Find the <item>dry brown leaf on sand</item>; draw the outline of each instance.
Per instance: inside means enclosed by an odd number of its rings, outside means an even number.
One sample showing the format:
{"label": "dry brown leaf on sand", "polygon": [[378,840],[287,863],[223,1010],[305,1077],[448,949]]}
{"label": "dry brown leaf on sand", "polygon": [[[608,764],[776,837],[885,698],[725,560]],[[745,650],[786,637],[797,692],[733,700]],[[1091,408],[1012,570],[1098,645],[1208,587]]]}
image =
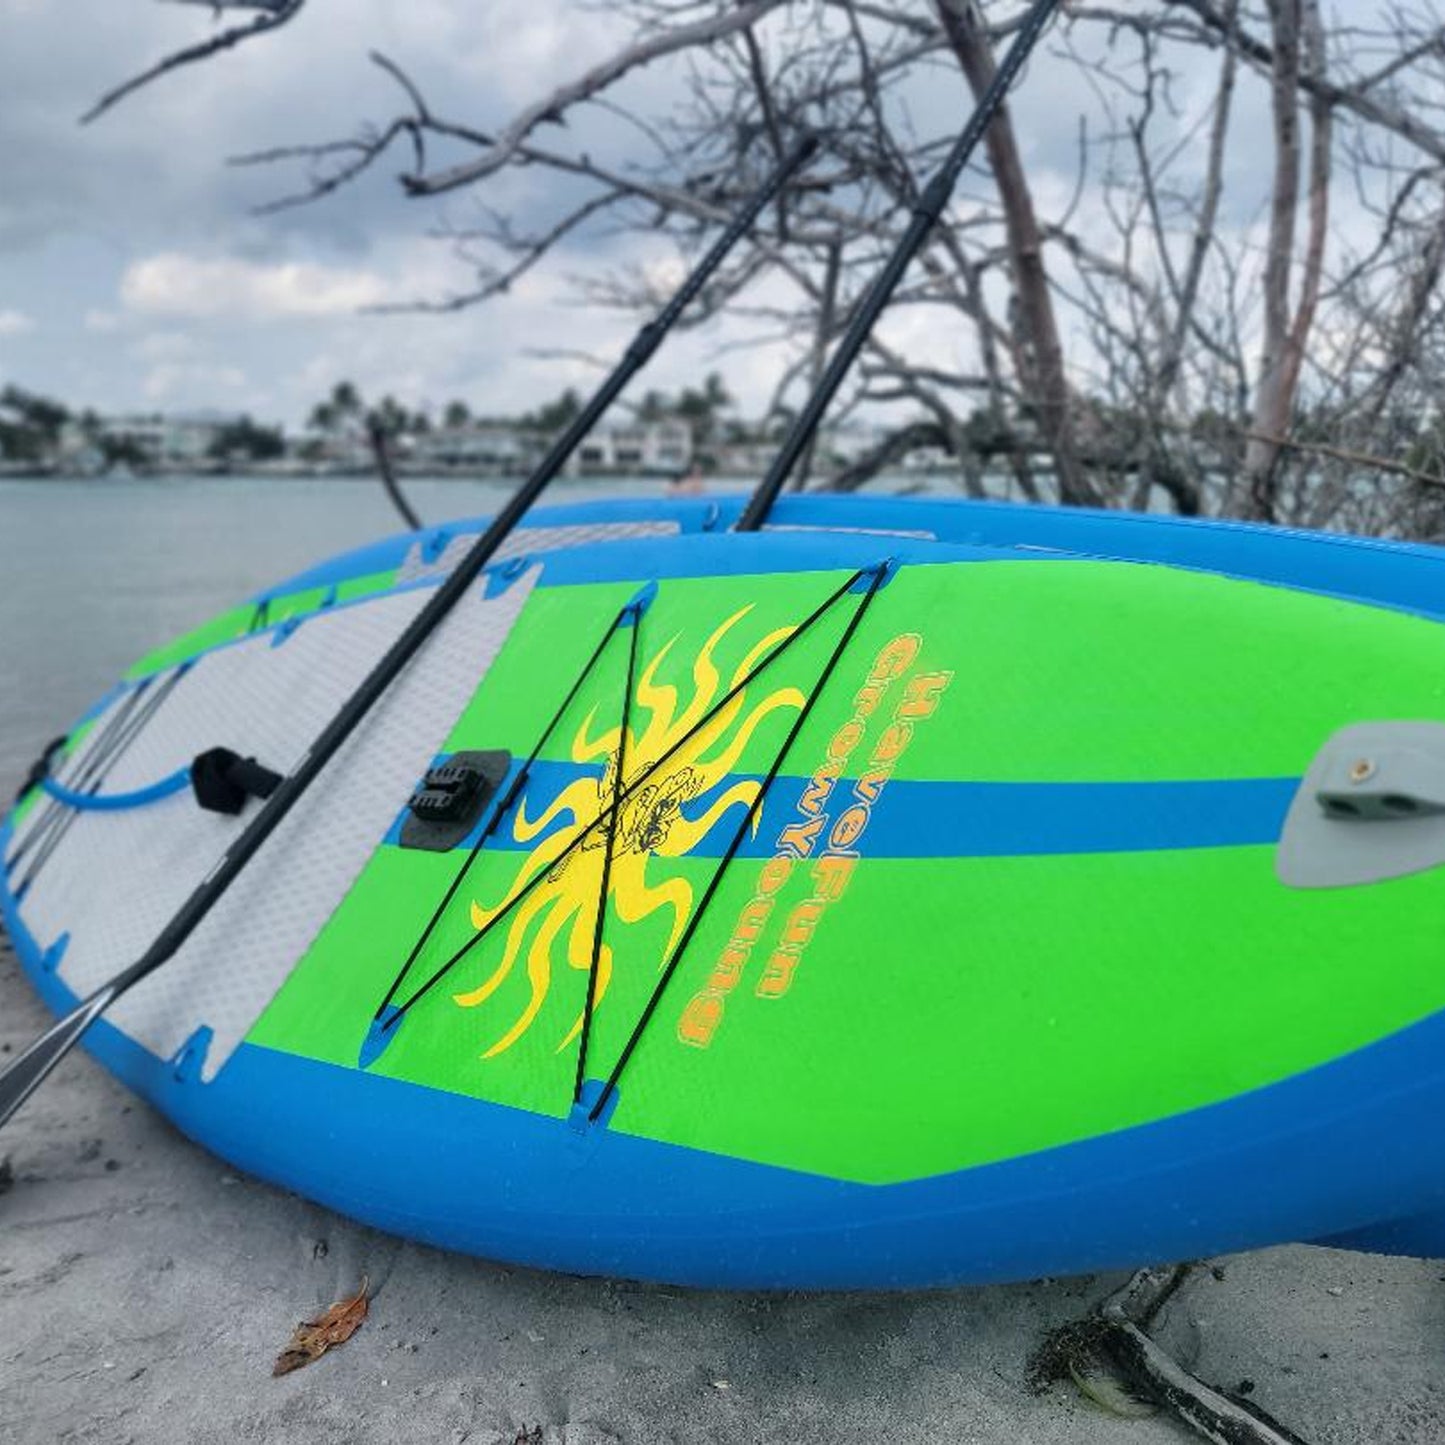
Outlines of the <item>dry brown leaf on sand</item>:
{"label": "dry brown leaf on sand", "polygon": [[337,1302],[316,1319],[299,1323],[286,1347],[277,1358],[273,1370],[273,1377],[283,1375],[308,1365],[331,1348],[348,1340],[365,1320],[368,1312],[368,1281],[364,1276],[358,1293],[351,1298]]}

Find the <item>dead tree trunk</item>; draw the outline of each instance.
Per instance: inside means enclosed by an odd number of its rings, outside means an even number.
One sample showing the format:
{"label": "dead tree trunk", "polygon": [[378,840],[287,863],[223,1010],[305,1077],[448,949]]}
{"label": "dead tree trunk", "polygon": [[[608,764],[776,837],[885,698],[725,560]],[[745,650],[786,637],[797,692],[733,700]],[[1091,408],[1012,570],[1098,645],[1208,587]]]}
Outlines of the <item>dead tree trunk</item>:
{"label": "dead tree trunk", "polygon": [[1277,470],[1282,449],[1268,438],[1288,436],[1303,362],[1318,302],[1327,232],[1332,139],[1332,107],[1322,85],[1312,86],[1311,117],[1312,138],[1309,183],[1309,224],[1298,308],[1291,316],[1291,290],[1301,175],[1300,98],[1302,71],[1306,63],[1312,80],[1323,81],[1324,43],[1318,0],[1269,0],[1274,42],[1272,92],[1275,150],[1275,171],[1264,281],[1264,340],[1249,443],[1245,457],[1245,515],[1267,521],[1276,520]]}
{"label": "dead tree trunk", "polygon": [[[1010,268],[1026,338],[1027,373],[1020,378],[1026,394],[1032,392],[1041,427],[1054,456],[1060,500],[1072,505],[1100,505],[1102,499],[1080,463],[1073,426],[1061,343],[1044,264],[1042,239],[1008,109],[1003,106],[988,131],[986,146],[1004,214]],[[973,0],[934,0],[944,32],[976,98],[981,97],[994,76],[995,62],[985,23]]]}

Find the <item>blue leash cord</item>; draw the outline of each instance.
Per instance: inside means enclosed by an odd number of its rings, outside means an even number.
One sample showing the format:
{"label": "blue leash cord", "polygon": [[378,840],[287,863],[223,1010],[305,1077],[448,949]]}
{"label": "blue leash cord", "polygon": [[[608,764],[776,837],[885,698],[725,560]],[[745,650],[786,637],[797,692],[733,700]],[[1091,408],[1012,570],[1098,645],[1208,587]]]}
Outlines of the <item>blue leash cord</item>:
{"label": "blue leash cord", "polygon": [[48,777],[42,780],[40,785],[44,792],[62,804],[81,811],[121,811],[140,807],[160,801],[188,788],[191,780],[190,764],[149,786],[129,792],[104,795],[76,792]]}

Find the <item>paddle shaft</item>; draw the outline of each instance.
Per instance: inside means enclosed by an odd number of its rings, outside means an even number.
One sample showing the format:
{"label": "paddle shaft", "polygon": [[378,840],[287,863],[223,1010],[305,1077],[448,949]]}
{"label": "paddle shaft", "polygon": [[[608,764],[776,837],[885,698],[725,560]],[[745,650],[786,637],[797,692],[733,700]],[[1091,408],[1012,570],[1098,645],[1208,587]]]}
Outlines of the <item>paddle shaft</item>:
{"label": "paddle shaft", "polygon": [[765,524],[785,482],[806,449],[828,407],[905,272],[947,204],[961,172],[1003,104],[1006,94],[1057,8],[1058,0],[1037,0],[1023,21],[1015,40],[943,165],[920,194],[904,234],[858,307],[838,347],[736,525],[738,531],[757,531]]}
{"label": "paddle shaft", "polygon": [[808,136],[787,155],[713,245],[658,316],[641,328],[619,363],[535,469],[363,681],[211,871],[177,911],[143,955],[91,995],[37,1040],[0,1077],[0,1125],[4,1124],[102,1011],[128,990],[173,957],[419,649],[474,582],[495,553],[631,378],[646,364],[671,326],[776,194],[817,149],[816,138]]}

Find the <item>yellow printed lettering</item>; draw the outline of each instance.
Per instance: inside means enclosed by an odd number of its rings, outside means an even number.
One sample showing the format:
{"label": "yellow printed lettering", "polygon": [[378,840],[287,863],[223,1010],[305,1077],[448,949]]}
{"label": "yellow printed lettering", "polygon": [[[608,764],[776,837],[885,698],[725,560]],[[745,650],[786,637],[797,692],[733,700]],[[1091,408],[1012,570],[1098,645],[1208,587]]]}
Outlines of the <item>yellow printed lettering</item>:
{"label": "yellow printed lettering", "polygon": [[679,1020],[677,1034],[680,1041],[693,1047],[708,1048],[723,1015],[724,1003],[723,998],[711,993],[703,992],[696,995],[688,1004]]}
{"label": "yellow printed lettering", "polygon": [[919,674],[909,679],[905,689],[905,695],[897,710],[898,716],[912,718],[927,718],[936,710],[940,694],[947,688],[953,677],[952,671]]}
{"label": "yellow printed lettering", "polygon": [[921,636],[909,633],[894,637],[879,653],[871,670],[870,681],[887,681],[897,678],[913,661],[921,647]]}
{"label": "yellow printed lettering", "polygon": [[755,990],[756,996],[760,998],[778,998],[787,992],[792,983],[794,973],[800,960],[800,955],[780,948],[771,955]]}
{"label": "yellow printed lettering", "polygon": [[812,819],[806,822],[795,822],[788,825],[779,836],[778,845],[780,849],[789,850],[797,857],[809,857],[820,832],[827,821],[826,814]]}
{"label": "yellow printed lettering", "polygon": [[857,861],[857,857],[832,854],[823,854],[811,870],[815,893],[823,902],[832,903],[838,901],[843,896]]}
{"label": "yellow printed lettering", "polygon": [[838,820],[834,826],[827,845],[830,851],[842,852],[850,848],[867,827],[870,815],[869,809],[861,804],[854,804]]}

